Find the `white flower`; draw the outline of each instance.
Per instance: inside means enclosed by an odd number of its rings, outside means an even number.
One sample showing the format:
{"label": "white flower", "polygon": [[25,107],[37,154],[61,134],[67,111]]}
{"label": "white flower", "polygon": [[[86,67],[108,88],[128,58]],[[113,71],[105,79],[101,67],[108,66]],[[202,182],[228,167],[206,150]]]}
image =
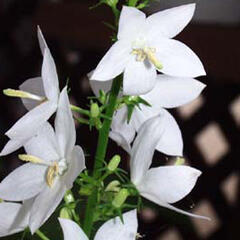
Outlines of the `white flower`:
{"label": "white flower", "polygon": [[43,56],[42,73],[42,77],[39,77],[26,80],[20,87],[20,90],[15,90],[9,89],[5,90],[6,95],[21,97],[25,106],[29,111],[12,126],[12,128],[5,133],[10,139],[0,154],[1,156],[6,155],[16,150],[25,144],[37,131],[51,116],[55,112],[57,108],[59,95],[59,85],[58,78],[54,61],[43,36],[40,29],[38,27],[38,34],[39,42],[42,52]]}
{"label": "white flower", "polygon": [[[135,134],[146,120],[154,116],[159,115],[159,117],[164,118],[163,123],[165,127],[164,137],[157,146],[157,150],[169,155],[180,156],[182,155],[183,147],[182,139],[180,130],[174,118],[165,110],[162,108],[175,108],[190,102],[199,96],[206,85],[192,78],[178,78],[165,75],[158,75],[155,87],[148,93],[140,96],[148,102],[151,106],[151,107],[141,104],[139,110],[136,106],[129,123],[127,123],[127,108],[124,107],[117,111],[113,118],[111,129],[110,137],[126,150],[129,153],[131,149],[130,145],[134,138]],[[103,82],[97,81],[90,81],[93,91],[97,96],[100,89],[104,90],[106,92],[110,91],[112,81]]]}
{"label": "white flower", "polygon": [[75,146],[76,136],[76,132],[67,94],[67,88],[65,87],[61,93],[59,99],[59,103],[55,123],[55,132],[49,123],[46,122],[36,136],[27,142],[24,146],[27,153],[26,155],[20,155],[20,159],[30,162],[18,168],[8,175],[0,184],[0,197],[5,200],[14,201],[20,201],[35,197],[30,213],[29,227],[30,227],[32,233],[44,223],[54,211],[62,199],[66,191],[72,187],[74,181],[79,174],[85,167],[85,161],[83,151],[79,146]]}
{"label": "white flower", "polygon": [[9,235],[23,231],[28,225],[29,219],[29,208],[32,204],[32,200],[28,200],[21,204],[20,203],[4,202],[0,203],[0,237],[8,236]]}
{"label": "white flower", "polygon": [[[110,240],[114,239],[123,240],[134,240],[136,239],[138,223],[137,222],[137,216],[136,210],[133,210],[123,214],[123,219],[124,225],[121,221],[119,217],[117,217],[113,219],[111,219],[103,224],[97,232],[94,238],[94,240]],[[88,238],[81,228],[74,222],[70,220],[66,219],[59,218],[60,223],[63,230],[64,236],[64,240],[88,240]]]}
{"label": "white flower", "polygon": [[201,62],[192,50],[182,43],[176,40],[170,39],[177,35],[188,24],[192,17],[195,9],[195,4],[189,4],[158,12],[146,18],[144,13],[135,8],[124,6],[121,12],[119,24],[118,36],[118,40],[109,50],[98,65],[91,78],[93,80],[105,81],[113,78],[124,72],[123,87],[123,93],[127,95],[137,95],[149,92],[156,85],[156,70],[168,75],[180,77],[195,77],[205,75],[205,71]]}
{"label": "white flower", "polygon": [[162,123],[162,119],[158,117],[153,117],[144,123],[140,129],[132,148],[130,164],[131,179],[142,196],[151,201],[159,205],[193,217],[209,219],[205,217],[192,214],[177,208],[171,205],[170,204],[178,201],[185,197],[192,189],[196,183],[197,179],[201,174],[199,170],[186,166],[165,166],[153,168],[150,168],[154,152],[160,138],[164,138],[164,126]]}

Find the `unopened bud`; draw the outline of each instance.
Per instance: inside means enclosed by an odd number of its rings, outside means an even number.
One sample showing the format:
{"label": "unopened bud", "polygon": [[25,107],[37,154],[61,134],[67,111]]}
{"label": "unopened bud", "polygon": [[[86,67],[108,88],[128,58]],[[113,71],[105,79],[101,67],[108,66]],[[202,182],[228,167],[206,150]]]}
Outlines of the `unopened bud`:
{"label": "unopened bud", "polygon": [[65,203],[69,204],[70,203],[75,202],[74,196],[73,195],[71,191],[67,191],[65,195],[64,194],[64,199]]}
{"label": "unopened bud", "polygon": [[65,207],[61,209],[60,214],[60,218],[68,219],[72,219],[72,216],[71,211],[67,208]]}
{"label": "unopened bud", "polygon": [[99,90],[99,98],[98,98],[101,103],[104,104],[106,100],[106,95],[104,91],[103,90]]}
{"label": "unopened bud", "polygon": [[185,159],[180,157],[177,157],[175,164],[175,166],[179,166],[184,164],[185,163]]}
{"label": "unopened bud", "polygon": [[107,186],[105,190],[105,191],[118,192],[120,191],[120,187],[118,186],[120,186],[120,182],[117,180],[113,180],[115,181],[110,182]]}
{"label": "unopened bud", "polygon": [[108,167],[108,170],[112,172],[116,170],[121,160],[121,159],[119,155],[115,155],[110,161],[108,164],[107,169]]}
{"label": "unopened bud", "polygon": [[99,107],[97,103],[92,103],[90,109],[91,116],[94,118],[97,118],[99,116],[100,112]]}
{"label": "unopened bud", "polygon": [[116,208],[120,208],[124,203],[129,195],[129,193],[127,189],[124,188],[120,190],[116,195],[113,201],[112,200],[112,205]]}

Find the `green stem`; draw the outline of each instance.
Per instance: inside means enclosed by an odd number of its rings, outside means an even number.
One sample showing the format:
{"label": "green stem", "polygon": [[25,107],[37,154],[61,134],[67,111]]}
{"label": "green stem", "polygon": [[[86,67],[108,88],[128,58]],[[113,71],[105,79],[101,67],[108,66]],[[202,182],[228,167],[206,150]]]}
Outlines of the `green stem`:
{"label": "green stem", "polygon": [[44,233],[39,230],[38,229],[35,233],[43,240],[50,240]]}
{"label": "green stem", "polygon": [[[107,149],[109,134],[112,121],[111,119],[114,113],[116,104],[122,81],[122,75],[121,75],[114,79],[110,93],[108,106],[106,110],[106,116],[110,117],[109,118],[104,120],[102,128],[99,131],[98,143],[95,158],[94,168],[93,172],[93,176],[96,180],[97,179],[101,176],[101,172],[97,170],[102,169]],[[90,196],[89,196],[86,208],[85,217],[83,228],[85,232],[88,236],[90,236],[93,225],[94,219],[94,214],[96,207],[98,195],[98,191],[97,186],[96,188]]]}
{"label": "green stem", "polygon": [[90,116],[90,112],[87,110],[86,110],[74,105],[70,105],[72,111],[74,111],[85,115]]}

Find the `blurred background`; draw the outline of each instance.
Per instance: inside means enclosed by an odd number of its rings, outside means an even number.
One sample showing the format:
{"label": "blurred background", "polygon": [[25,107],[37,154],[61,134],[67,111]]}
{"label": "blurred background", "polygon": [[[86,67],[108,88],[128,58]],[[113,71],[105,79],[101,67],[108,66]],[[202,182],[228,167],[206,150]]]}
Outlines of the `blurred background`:
{"label": "blurred background", "polygon": [[[239,177],[240,135],[239,131],[240,123],[240,4],[238,0],[196,0],[197,8],[195,16],[192,22],[177,38],[185,43],[193,49],[204,63],[208,75],[198,79],[208,85],[202,95],[195,101],[178,109],[171,111],[176,118],[182,130],[184,141],[184,153],[188,164],[200,169],[203,173],[191,194],[175,205],[198,214],[206,215],[212,218],[211,222],[192,219],[149,204],[143,211],[140,217],[139,231],[145,240],[197,240],[240,239],[240,198]],[[95,0],[0,0],[0,89],[11,88],[16,88],[26,79],[40,75],[41,71],[42,58],[37,41],[36,26],[40,25],[56,62],[61,85],[64,86],[69,78],[72,101],[83,107],[88,103],[86,97],[92,94],[86,74],[93,69],[111,44],[111,30],[105,26],[102,22],[113,22],[112,12],[104,5],[90,11],[89,7],[95,4]],[[0,94],[0,118],[1,148],[6,143],[7,139],[4,134],[25,111],[20,101]],[[95,150],[97,132],[93,131],[91,137],[87,126],[81,126],[78,130],[78,142],[88,154],[87,161],[88,167],[92,164],[91,160]],[[7,175],[10,171],[21,164],[14,153],[7,157],[2,158],[0,162],[0,179]],[[185,0],[160,0],[153,3],[145,12],[152,13],[159,10],[192,2]],[[126,154],[110,140],[109,157],[114,153],[118,153],[127,158]],[[52,222],[51,229],[44,229],[51,235],[55,236],[54,230],[61,232],[58,225]],[[156,158],[161,158],[163,164],[168,163],[168,157],[156,153]],[[21,234],[2,239],[21,239]]]}

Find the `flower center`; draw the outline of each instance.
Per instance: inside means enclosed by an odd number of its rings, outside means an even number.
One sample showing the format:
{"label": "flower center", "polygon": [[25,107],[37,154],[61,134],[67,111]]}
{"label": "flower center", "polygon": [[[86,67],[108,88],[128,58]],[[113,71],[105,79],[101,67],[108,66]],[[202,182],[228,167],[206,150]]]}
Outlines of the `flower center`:
{"label": "flower center", "polygon": [[132,50],[131,54],[136,55],[136,61],[141,62],[142,62],[146,59],[147,59],[159,70],[163,68],[163,67],[160,61],[157,59],[156,54],[156,49],[151,47],[148,47],[146,43],[146,39],[145,41],[144,38],[140,38],[133,42],[132,46]]}
{"label": "flower center", "polygon": [[48,166],[47,174],[46,175],[46,179],[47,185],[51,188],[53,187],[55,179],[58,176],[62,176],[67,171],[68,167],[65,157],[57,161],[46,161],[35,156],[26,154],[21,154],[18,156],[20,160],[33,163],[34,164],[38,164]]}

